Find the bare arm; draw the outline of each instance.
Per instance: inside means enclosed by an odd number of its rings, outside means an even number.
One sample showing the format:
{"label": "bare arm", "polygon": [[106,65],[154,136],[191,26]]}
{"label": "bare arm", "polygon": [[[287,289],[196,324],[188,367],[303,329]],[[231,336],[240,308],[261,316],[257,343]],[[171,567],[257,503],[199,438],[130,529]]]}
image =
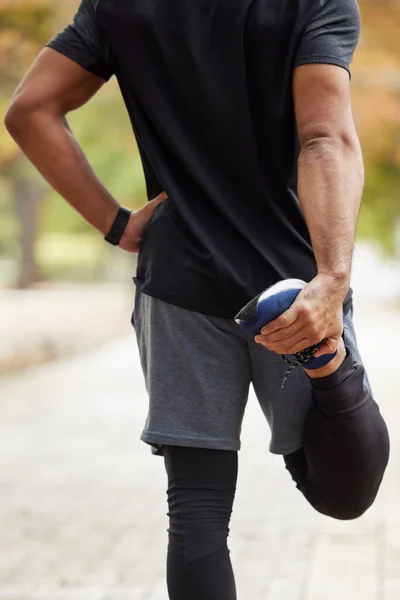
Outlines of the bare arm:
{"label": "bare arm", "polygon": [[[102,184],[93,171],[85,155],[69,128],[66,117],[69,112],[82,106],[103,86],[104,80],[84,69],[73,61],[52,49],[44,49],[17,89],[13,97],[5,119],[7,129],[29,159],[55,190],[61,195],[92,225],[104,235],[108,234],[120,205]],[[163,191],[154,199],[133,213],[119,244],[120,248],[129,252],[139,252],[142,235],[157,205],[167,198]]]}
{"label": "bare arm", "polygon": [[349,79],[346,71],[333,65],[303,65],[296,70],[294,77],[294,92],[296,115],[301,149],[298,168],[298,186],[299,198],[311,237],[318,268],[318,273],[333,277],[344,291],[349,284],[352,257],[357,219],[361,200],[364,178],[362,155],[351,112]]}
{"label": "bare arm", "polygon": [[262,329],[262,335],[256,338],[268,348],[278,353],[294,353],[319,342],[326,341],[316,355],[334,352],[338,346],[342,332],[342,304],[349,287],[352,257],[356,226],[363,186],[363,168],[362,155],[351,112],[349,77],[347,72],[340,67],[323,64],[310,64],[297,67],[295,71],[293,86],[296,116],[301,150],[299,159],[298,182],[299,199],[310,234],[319,273],[302,291],[290,309],[277,319]]}
{"label": "bare arm", "polygon": [[58,192],[90,223],[103,234],[107,233],[116,215],[119,206],[117,202],[96,177],[83,152],[68,126],[66,116],[69,112],[82,106],[100,89],[104,82],[101,78],[87,71],[71,60],[51,49],[45,48],[41,53],[15,92],[5,118],[6,127],[21,149],[54,189]]}

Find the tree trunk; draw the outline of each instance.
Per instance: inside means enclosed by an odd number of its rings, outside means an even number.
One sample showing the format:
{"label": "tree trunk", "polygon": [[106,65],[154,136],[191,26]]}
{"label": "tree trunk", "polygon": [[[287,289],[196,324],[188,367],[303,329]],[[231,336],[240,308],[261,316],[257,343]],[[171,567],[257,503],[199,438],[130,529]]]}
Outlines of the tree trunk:
{"label": "tree trunk", "polygon": [[13,185],[14,191],[14,201],[15,209],[19,224],[20,234],[20,259],[19,272],[16,284],[18,288],[27,288],[40,280],[40,273],[36,258],[35,251],[38,229],[38,220],[39,206],[44,194],[42,186],[37,182],[25,177],[20,177],[15,180]]}

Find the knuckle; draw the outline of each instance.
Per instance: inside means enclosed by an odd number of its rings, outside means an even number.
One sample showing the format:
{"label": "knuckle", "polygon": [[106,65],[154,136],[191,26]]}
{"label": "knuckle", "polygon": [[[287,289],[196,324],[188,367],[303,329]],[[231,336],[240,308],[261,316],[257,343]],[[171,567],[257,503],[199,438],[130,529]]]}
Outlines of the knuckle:
{"label": "knuckle", "polygon": [[280,316],[279,318],[275,320],[274,325],[274,331],[279,331],[277,330],[281,329],[286,326],[286,319],[284,316]]}
{"label": "knuckle", "polygon": [[274,335],[277,330],[278,329],[276,325],[272,326],[273,325],[269,325],[266,330],[265,333],[265,335],[269,336]]}
{"label": "knuckle", "polygon": [[305,303],[303,303],[299,308],[299,312],[300,316],[303,320],[306,319],[308,320],[311,314],[311,308],[309,304]]}

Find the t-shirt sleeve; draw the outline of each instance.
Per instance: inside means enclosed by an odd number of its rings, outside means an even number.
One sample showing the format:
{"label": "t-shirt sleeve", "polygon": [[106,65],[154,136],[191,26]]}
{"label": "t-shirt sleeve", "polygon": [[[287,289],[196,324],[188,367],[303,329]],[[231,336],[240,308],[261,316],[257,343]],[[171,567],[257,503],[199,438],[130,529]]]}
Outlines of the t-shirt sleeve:
{"label": "t-shirt sleeve", "polygon": [[108,44],[101,32],[98,25],[96,12],[93,0],[82,0],[79,8],[71,24],[57,35],[47,46],[63,54],[90,72],[106,80],[108,80],[113,74],[109,58],[109,49]]}
{"label": "t-shirt sleeve", "polygon": [[345,69],[350,73],[350,67],[360,34],[360,15],[357,0],[321,0],[319,8],[313,15],[305,29],[298,50],[295,62],[295,67],[306,64],[321,63],[336,65]]}

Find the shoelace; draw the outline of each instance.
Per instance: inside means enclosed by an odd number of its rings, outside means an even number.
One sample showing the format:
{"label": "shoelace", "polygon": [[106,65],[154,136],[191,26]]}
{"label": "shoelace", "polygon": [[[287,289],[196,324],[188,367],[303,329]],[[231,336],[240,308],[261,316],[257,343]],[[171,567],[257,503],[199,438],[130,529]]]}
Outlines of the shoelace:
{"label": "shoelace", "polygon": [[280,355],[286,363],[290,365],[286,371],[280,388],[283,388],[291,372],[297,367],[303,367],[315,354],[319,348],[321,344],[319,343],[300,351],[293,355],[296,360],[289,360],[286,356],[282,354]]}

